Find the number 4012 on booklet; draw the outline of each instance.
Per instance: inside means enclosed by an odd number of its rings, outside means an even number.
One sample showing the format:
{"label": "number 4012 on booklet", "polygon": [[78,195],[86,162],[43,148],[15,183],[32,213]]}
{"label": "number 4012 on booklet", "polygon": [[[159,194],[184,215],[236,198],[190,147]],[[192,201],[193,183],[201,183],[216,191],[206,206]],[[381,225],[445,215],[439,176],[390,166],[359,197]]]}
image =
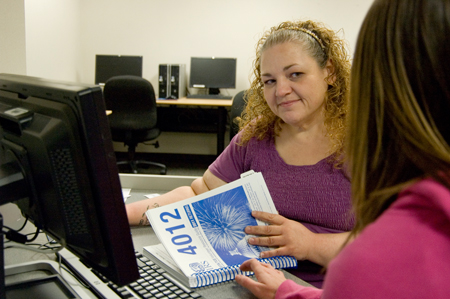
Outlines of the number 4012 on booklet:
{"label": "number 4012 on booklet", "polygon": [[[266,223],[257,220],[250,215],[253,210],[277,213],[271,197],[261,173],[251,171],[243,174],[240,179],[220,187],[188,199],[147,211],[146,214],[154,231],[167,252],[164,258],[158,258],[158,254],[152,251],[151,246],[144,247],[144,254],[148,254],[153,259],[160,259],[156,263],[190,287],[200,287],[234,279],[236,274],[252,275],[250,273],[243,273],[239,270],[239,266],[243,261],[253,258],[259,259],[260,252],[271,249],[267,247],[250,245],[247,241],[250,236],[243,231],[246,226],[266,225]],[[298,264],[295,258],[286,256],[263,259],[259,260],[272,264],[276,268],[283,268],[294,267]]]}

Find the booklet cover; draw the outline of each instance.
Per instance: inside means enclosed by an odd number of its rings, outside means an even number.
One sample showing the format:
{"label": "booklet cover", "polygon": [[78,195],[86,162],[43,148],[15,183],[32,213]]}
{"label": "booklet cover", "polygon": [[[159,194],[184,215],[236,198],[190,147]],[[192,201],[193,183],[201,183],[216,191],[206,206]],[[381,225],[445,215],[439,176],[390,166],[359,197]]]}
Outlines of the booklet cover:
{"label": "booklet cover", "polygon": [[[257,220],[251,216],[251,210],[257,210],[272,213],[277,213],[271,197],[261,173],[248,172],[242,175],[240,179],[220,187],[191,198],[179,202],[149,210],[146,213],[153,229],[170,256],[187,278],[190,287],[199,287],[231,280],[238,274],[250,275],[253,273],[243,273],[239,270],[239,266],[243,261],[253,258],[259,259],[260,252],[271,249],[267,247],[250,245],[247,241],[250,236],[244,233],[245,226],[268,225],[265,223]],[[272,264],[276,268],[296,267],[297,263],[294,257],[275,257],[261,260]]]}

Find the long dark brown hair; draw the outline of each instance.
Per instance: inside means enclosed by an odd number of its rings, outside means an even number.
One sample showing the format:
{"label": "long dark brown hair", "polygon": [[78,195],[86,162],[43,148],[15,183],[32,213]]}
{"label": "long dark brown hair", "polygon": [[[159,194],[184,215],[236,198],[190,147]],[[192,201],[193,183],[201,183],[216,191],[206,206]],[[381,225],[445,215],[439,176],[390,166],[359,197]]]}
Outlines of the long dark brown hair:
{"label": "long dark brown hair", "polygon": [[356,221],[355,234],[359,232],[383,213],[396,198],[401,190],[418,179],[426,177],[433,177],[448,186],[448,181],[445,177],[450,168],[450,25],[450,0],[376,0],[367,14],[360,31],[352,67],[349,118],[349,130],[346,149],[352,177],[352,192]]}

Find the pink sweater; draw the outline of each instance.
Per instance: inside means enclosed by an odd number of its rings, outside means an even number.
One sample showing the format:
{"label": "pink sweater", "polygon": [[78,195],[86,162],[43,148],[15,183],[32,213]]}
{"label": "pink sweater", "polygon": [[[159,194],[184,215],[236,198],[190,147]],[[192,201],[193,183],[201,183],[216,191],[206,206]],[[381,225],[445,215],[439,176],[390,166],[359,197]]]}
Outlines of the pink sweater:
{"label": "pink sweater", "polygon": [[450,191],[442,185],[431,179],[426,179],[415,184],[399,194],[398,199],[373,223],[366,228],[355,241],[350,244],[330,263],[322,290],[300,286],[289,280],[285,281],[277,291],[276,298],[343,298],[347,299],[356,298],[421,298],[446,299],[450,298]]}

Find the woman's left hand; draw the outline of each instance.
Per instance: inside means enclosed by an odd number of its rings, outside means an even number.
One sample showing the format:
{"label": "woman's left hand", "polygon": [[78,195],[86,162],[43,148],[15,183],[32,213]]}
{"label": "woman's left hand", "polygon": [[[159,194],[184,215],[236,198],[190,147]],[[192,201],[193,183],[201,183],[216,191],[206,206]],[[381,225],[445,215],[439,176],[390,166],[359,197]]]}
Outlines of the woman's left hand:
{"label": "woman's left hand", "polygon": [[259,237],[253,237],[248,240],[249,244],[267,246],[278,248],[268,251],[261,252],[261,257],[265,258],[273,256],[287,255],[294,256],[296,259],[301,260],[309,259],[309,253],[314,244],[314,240],[315,234],[313,233],[300,223],[286,218],[280,215],[257,211],[253,211],[252,216],[269,224],[266,226],[249,226],[245,228],[245,232],[252,235],[256,235]]}
{"label": "woman's left hand", "polygon": [[265,258],[273,256],[288,255],[293,256],[298,260],[308,260],[322,266],[327,266],[329,262],[333,259],[342,248],[349,236],[349,232],[337,233],[313,233],[299,222],[288,219],[280,215],[257,211],[253,211],[252,216],[260,220],[269,224],[265,226],[249,226],[244,229],[247,234],[255,235],[258,237],[251,237],[248,242],[252,245],[259,245],[273,247],[278,247],[275,249],[262,252],[260,257]]}

